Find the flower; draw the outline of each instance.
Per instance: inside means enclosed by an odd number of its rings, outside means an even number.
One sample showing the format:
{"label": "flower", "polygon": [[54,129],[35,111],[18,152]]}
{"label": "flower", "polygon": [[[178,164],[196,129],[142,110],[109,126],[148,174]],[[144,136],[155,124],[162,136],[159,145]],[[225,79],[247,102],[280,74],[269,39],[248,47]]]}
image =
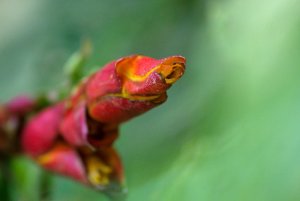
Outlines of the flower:
{"label": "flower", "polygon": [[108,123],[120,123],[145,112],[162,103],[167,99],[166,90],[183,75],[185,68],[185,59],[180,56],[174,56],[158,60],[149,57],[138,55],[125,57],[107,64],[104,68],[91,77],[87,82],[86,87],[86,96],[89,114],[95,119],[101,122]]}
{"label": "flower", "polygon": [[44,168],[72,178],[85,184],[109,193],[121,192],[124,185],[124,178],[121,160],[113,147],[114,142],[118,136],[118,128],[120,124],[153,108],[166,101],[167,97],[166,91],[183,75],[185,68],[185,59],[180,56],[174,56],[159,60],[144,56],[138,55],[134,55],[119,59],[108,64],[98,71],[82,81],[73,92],[70,97],[55,105],[48,107],[31,118],[24,127],[22,135],[22,144],[25,152]]}

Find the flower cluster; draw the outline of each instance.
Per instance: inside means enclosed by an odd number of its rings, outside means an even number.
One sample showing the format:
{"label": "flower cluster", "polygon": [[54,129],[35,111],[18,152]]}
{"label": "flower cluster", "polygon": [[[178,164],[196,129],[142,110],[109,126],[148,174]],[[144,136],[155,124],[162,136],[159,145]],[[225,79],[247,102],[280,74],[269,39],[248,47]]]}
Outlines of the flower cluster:
{"label": "flower cluster", "polygon": [[75,88],[70,97],[31,116],[22,130],[21,137],[21,143],[24,151],[40,165],[49,170],[74,179],[82,183],[93,187],[97,189],[113,192],[121,191],[124,182],[124,178],[122,164],[120,158],[112,145],[118,136],[118,128],[120,124],[157,106],[166,101],[167,97],[166,90],[183,75],[185,68],[185,59],[180,56],[173,56],[159,60],[144,56],[138,55],[132,55],[109,63],[97,72],[82,80],[80,84]]}

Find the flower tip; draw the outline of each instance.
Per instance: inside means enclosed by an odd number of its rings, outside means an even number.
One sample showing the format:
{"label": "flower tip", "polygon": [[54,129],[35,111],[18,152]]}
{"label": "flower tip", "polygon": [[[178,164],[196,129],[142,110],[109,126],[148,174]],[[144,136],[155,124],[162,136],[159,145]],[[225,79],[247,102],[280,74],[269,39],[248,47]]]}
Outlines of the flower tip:
{"label": "flower tip", "polygon": [[186,60],[184,57],[180,56],[172,56],[164,59],[160,65],[160,67],[157,72],[161,75],[167,84],[172,84],[176,82],[179,78],[181,78],[184,73]]}

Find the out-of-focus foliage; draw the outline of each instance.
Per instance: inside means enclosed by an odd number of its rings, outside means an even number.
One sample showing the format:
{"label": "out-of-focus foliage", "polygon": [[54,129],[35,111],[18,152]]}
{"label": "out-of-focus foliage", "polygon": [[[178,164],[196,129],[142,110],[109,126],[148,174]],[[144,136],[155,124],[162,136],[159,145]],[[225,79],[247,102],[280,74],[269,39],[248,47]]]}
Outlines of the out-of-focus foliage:
{"label": "out-of-focus foliage", "polygon": [[[66,60],[79,46],[80,40],[87,36],[93,43],[94,51],[88,65],[87,72],[111,60],[128,54],[139,53],[158,58],[176,54],[185,55],[188,61],[186,75],[170,90],[168,103],[124,125],[121,129],[122,134],[117,145],[124,162],[129,190],[128,201],[192,201],[196,200],[215,201],[254,201],[291,201],[300,200],[300,103],[300,2],[295,0],[280,0],[248,1],[232,0],[228,1],[164,0],[142,1],[137,0],[121,1],[77,1],[1,0],[0,5],[0,66],[1,102],[21,93],[35,94],[57,88],[63,80],[61,68]],[[17,159],[14,163],[16,173],[14,195],[21,200],[37,200],[39,169],[26,159]],[[55,176],[51,197],[54,201],[107,200],[105,196],[66,179]]]}

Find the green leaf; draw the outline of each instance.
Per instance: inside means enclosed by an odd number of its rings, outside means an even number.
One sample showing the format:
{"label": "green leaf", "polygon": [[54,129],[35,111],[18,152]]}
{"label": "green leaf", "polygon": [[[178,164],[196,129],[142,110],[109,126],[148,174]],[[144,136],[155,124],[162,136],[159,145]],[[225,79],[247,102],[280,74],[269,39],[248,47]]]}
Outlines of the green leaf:
{"label": "green leaf", "polygon": [[72,54],[73,55],[69,58],[64,66],[64,71],[68,78],[71,85],[77,84],[84,75],[83,72],[83,68],[85,67],[86,63],[87,60],[91,53],[91,42],[88,40],[84,40],[79,51]]}

